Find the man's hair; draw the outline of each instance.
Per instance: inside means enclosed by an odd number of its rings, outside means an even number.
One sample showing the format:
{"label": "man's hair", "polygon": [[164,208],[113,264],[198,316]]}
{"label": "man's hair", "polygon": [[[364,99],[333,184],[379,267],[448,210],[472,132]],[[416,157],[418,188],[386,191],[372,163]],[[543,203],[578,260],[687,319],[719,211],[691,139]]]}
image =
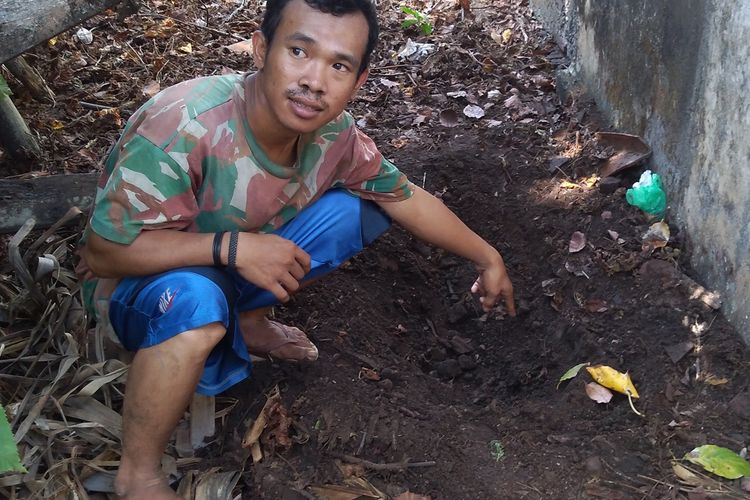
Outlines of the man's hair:
{"label": "man's hair", "polygon": [[[378,39],[379,29],[376,11],[370,0],[304,0],[309,6],[323,13],[339,16],[352,13],[361,12],[367,20],[368,26],[368,36],[367,43],[358,72],[358,76],[362,74],[369,65],[370,58]],[[268,0],[265,14],[261,26],[261,31],[266,39],[267,44],[270,48],[275,32],[281,20],[283,10],[290,0]]]}

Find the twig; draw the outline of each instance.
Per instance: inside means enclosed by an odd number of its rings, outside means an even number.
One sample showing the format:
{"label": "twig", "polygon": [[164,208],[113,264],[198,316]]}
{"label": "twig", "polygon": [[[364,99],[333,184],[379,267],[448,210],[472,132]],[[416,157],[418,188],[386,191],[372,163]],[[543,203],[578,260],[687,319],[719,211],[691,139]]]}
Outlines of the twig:
{"label": "twig", "polygon": [[437,338],[439,338],[436,328],[433,321],[429,318],[425,317],[425,320],[434,336]]}
{"label": "twig", "polygon": [[509,172],[507,168],[507,163],[504,156],[501,156],[501,165],[509,183],[512,183],[513,181],[512,177]]}
{"label": "twig", "polygon": [[132,47],[128,41],[125,42],[127,46],[130,50],[138,59],[144,69],[148,70],[147,66],[138,52]]}
{"label": "twig", "polygon": [[410,468],[418,468],[435,466],[436,462],[432,461],[418,462],[409,462],[405,460],[401,462],[389,463],[376,463],[348,455],[330,452],[330,455],[346,462],[359,464],[367,469],[374,470],[385,471],[402,470]]}
{"label": "twig", "polygon": [[363,431],[362,439],[361,440],[357,450],[355,454],[358,455],[362,452],[364,447],[367,436],[367,432]]}
{"label": "twig", "polygon": [[83,101],[79,101],[80,106],[85,109],[98,110],[104,110],[111,109],[116,106],[110,106],[92,103],[87,102]]}
{"label": "twig", "polygon": [[245,8],[246,2],[246,0],[242,0],[240,6],[235,9],[231,14],[224,19],[224,23],[229,21],[238,14],[241,10]]}
{"label": "twig", "polygon": [[371,68],[370,73],[382,70],[388,69],[392,69],[406,67],[411,67],[420,66],[417,64],[394,64],[390,65],[387,65],[376,67]]}

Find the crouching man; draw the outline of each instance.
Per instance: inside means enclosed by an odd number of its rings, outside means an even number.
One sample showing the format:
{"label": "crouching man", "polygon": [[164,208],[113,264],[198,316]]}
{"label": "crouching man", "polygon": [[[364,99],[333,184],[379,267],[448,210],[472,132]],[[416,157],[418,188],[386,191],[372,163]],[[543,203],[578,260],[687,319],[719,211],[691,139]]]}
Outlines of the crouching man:
{"label": "crouching man", "polygon": [[251,375],[251,354],[284,360],[314,361],[319,352],[303,331],[269,320],[267,314],[274,303],[285,302],[305,283],[332,270],[373,241],[394,221],[422,239],[473,261],[480,275],[473,288],[487,311],[501,298],[514,315],[513,290],[500,253],[462,223],[443,203],[410,182],[356,126],[344,107],[368,77],[368,63],[379,33],[376,14],[369,0],[269,0],[260,31],[252,34],[256,73],[198,78],[167,88],[135,112],[108,158],[98,187],[95,206],[82,241],[80,267],[89,306],[103,324],[109,324],[125,348],[136,352],[128,376],[123,412],[123,453],[115,484],[120,498],[178,498],[166,483],[159,464],[168,441],[194,392],[213,396]]}

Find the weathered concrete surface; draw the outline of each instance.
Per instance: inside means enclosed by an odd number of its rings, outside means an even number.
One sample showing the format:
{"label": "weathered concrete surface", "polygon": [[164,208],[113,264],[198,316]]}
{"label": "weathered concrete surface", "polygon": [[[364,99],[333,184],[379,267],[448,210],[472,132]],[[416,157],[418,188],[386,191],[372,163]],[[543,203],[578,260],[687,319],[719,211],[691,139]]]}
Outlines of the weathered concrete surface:
{"label": "weathered concrete surface", "polygon": [[750,43],[750,0],[731,2],[703,0],[531,0],[536,13],[571,56],[571,66],[563,73],[564,80],[581,84],[595,99],[599,107],[618,129],[643,136],[654,149],[652,168],[663,175],[669,199],[669,221],[685,231],[696,277],[705,284],[720,291],[724,299],[724,313],[737,328],[744,340],[750,345]]}

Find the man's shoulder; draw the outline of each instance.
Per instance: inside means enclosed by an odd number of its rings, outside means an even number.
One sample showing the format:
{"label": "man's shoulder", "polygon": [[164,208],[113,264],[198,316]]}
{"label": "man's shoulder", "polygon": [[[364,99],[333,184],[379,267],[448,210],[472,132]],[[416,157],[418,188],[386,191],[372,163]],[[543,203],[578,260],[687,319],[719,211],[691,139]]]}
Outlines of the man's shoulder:
{"label": "man's shoulder", "polygon": [[209,128],[220,125],[230,117],[235,109],[233,102],[237,89],[242,87],[242,74],[229,74],[204,77],[188,80],[166,88],[143,105],[131,119],[132,133],[136,133],[161,148],[168,148],[177,136],[182,135],[197,136]]}
{"label": "man's shoulder", "polygon": [[242,83],[243,75],[238,74],[204,76],[184,81],[171,86],[163,90],[142,106],[142,110],[147,111],[153,115],[170,109],[183,107],[194,117],[216,106],[231,100],[235,89]]}

